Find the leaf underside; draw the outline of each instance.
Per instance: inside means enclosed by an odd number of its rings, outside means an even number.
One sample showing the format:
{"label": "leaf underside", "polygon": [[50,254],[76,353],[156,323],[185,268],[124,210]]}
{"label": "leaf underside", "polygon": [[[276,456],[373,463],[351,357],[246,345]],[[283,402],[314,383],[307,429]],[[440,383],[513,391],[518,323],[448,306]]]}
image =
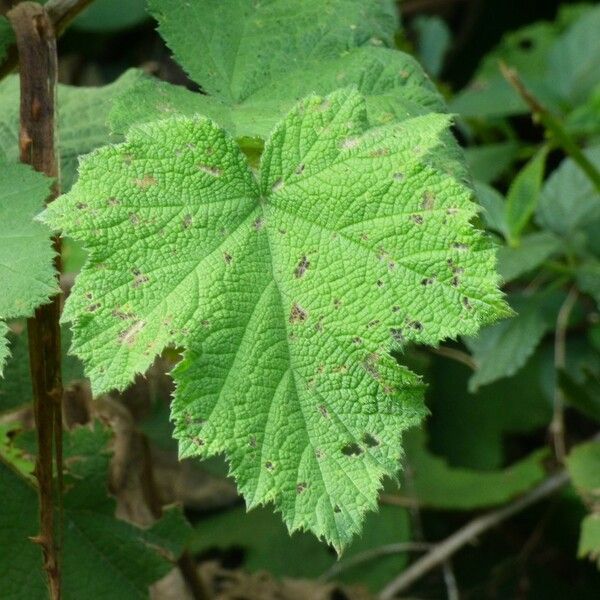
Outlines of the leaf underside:
{"label": "leaf underside", "polygon": [[74,321],[74,351],[85,362],[95,393],[126,386],[167,344],[185,347],[184,357],[173,373],[177,388],[172,410],[181,456],[225,454],[249,508],[273,500],[290,530],[309,529],[341,550],[359,529],[364,512],[375,507],[381,477],[395,473],[401,453],[400,434],[423,417],[422,382],[388,353],[408,342],[435,344],[441,339],[475,332],[480,325],[507,313],[494,272],[495,257],[489,241],[468,223],[476,210],[468,189],[427,162],[448,124],[448,116],[432,114],[377,128],[369,127],[364,99],[355,91],[343,90],[324,98],[312,96],[298,104],[275,129],[263,152],[259,173],[255,175],[232,137],[206,118],[176,118],[131,128],[126,143],[101,149],[83,160],[77,185],[49,207],[44,216],[50,224],[84,243],[90,257],[66,305],[65,318]]}

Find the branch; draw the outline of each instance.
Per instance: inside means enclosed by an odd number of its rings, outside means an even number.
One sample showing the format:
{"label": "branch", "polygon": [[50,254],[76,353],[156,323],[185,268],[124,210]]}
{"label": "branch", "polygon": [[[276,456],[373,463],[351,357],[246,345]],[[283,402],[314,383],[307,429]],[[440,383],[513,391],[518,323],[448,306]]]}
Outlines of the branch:
{"label": "branch", "polygon": [[[93,0],[49,0],[45,6],[45,10],[55,31],[55,37],[59,37],[67,27]],[[17,44],[12,44],[6,51],[6,56],[4,60],[0,65],[0,81],[15,69],[18,63],[18,53]]]}
{"label": "branch", "polygon": [[500,69],[505,79],[516,91],[528,106],[533,116],[556,140],[565,151],[585,173],[594,185],[598,192],[600,192],[600,172],[582,151],[564,127],[561,121],[542,104],[523,83],[516,70],[507,66],[504,62],[500,60]]}
{"label": "branch", "polygon": [[[55,450],[57,475],[59,484],[59,507],[62,487],[62,406],[61,349],[59,318],[61,307],[60,295],[56,295],[48,304],[37,309],[28,322],[29,353],[38,449],[35,472],[38,483],[40,511],[40,534],[33,540],[41,545],[52,600],[59,600],[61,595],[59,553],[54,514],[53,456]],[[58,180],[58,164],[55,152],[55,89],[57,74],[56,41],[52,24],[43,7],[33,2],[25,2],[18,5],[7,14],[15,33],[20,65],[20,160],[53,179]],[[56,252],[55,267],[60,272],[60,237],[52,239]],[[52,200],[60,193],[56,182],[47,202]]]}
{"label": "branch", "polygon": [[457,349],[445,346],[439,346],[430,348],[431,352],[440,356],[445,357],[460,363],[466,366],[473,371],[477,370],[477,364],[470,355]]}
{"label": "branch", "polygon": [[405,590],[431,570],[445,563],[457,551],[480,535],[533,504],[556,492],[570,480],[566,471],[559,471],[525,495],[506,506],[476,518],[443,541],[437,544],[425,555],[410,566],[380,592],[378,600],[391,600],[400,592]]}

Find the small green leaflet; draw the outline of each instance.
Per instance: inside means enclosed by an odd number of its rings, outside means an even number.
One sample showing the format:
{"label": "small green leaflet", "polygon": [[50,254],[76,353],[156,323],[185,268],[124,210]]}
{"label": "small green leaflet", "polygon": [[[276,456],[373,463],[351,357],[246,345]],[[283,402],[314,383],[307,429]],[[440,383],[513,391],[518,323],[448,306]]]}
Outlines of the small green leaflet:
{"label": "small green leaflet", "polygon": [[582,522],[578,553],[579,557],[587,557],[596,562],[600,567],[600,516],[598,508],[600,499],[600,442],[592,441],[573,447],[566,460],[566,466],[573,483],[584,503],[588,506],[590,513]]}
{"label": "small green leaflet", "polygon": [[49,299],[58,289],[52,262],[54,256],[47,227],[35,221],[34,216],[42,209],[44,201],[49,194],[51,180],[24,165],[6,162],[0,158],[0,276],[3,286],[0,300],[0,375],[8,353],[6,338],[6,319],[31,316],[35,308]]}
{"label": "small green leaflet", "polygon": [[364,99],[354,90],[341,90],[326,97],[312,96],[301,102],[278,124],[264,150],[256,178],[232,137],[206,118],[176,118],[132,128],[125,143],[100,149],[82,161],[79,179],[70,193],[55,201],[45,212],[47,223],[84,243],[90,257],[66,305],[65,318],[74,322],[74,352],[84,360],[95,394],[126,386],[167,344],[186,347],[184,358],[173,373],[177,386],[172,412],[181,457],[225,453],[248,507],[274,501],[290,530],[309,529],[341,550],[359,529],[365,511],[375,508],[381,477],[395,473],[401,453],[400,434],[424,416],[422,381],[388,354],[408,342],[432,344],[460,333],[471,334],[508,311],[498,287],[492,244],[469,224],[477,209],[468,188],[426,162],[450,123],[448,116],[432,114],[377,128],[369,128]]}

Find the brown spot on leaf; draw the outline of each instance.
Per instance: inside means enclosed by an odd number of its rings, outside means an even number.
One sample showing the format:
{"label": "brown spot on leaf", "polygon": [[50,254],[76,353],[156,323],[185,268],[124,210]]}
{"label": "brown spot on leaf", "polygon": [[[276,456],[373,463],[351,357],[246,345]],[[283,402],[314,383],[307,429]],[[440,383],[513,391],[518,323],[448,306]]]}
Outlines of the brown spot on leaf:
{"label": "brown spot on leaf", "polygon": [[362,441],[369,447],[375,447],[379,445],[379,441],[372,435],[368,433],[365,433],[362,438]]}
{"label": "brown spot on leaf", "polygon": [[390,334],[393,340],[398,343],[401,344],[405,341],[404,340],[403,330],[399,328],[394,328],[390,329]]}
{"label": "brown spot on leaf", "polygon": [[297,484],[296,489],[297,493],[300,494],[304,492],[307,488],[307,484],[305,482],[301,482]]}
{"label": "brown spot on leaf", "polygon": [[193,218],[191,214],[186,214],[183,219],[182,224],[183,229],[188,229],[192,226]]}
{"label": "brown spot on leaf", "polygon": [[201,163],[196,164],[198,170],[214,177],[219,177],[222,175],[222,171],[219,167],[205,164]]}
{"label": "brown spot on leaf", "polygon": [[310,266],[310,262],[306,256],[302,256],[299,262],[294,271],[294,276],[297,278],[302,278],[309,267]]}
{"label": "brown spot on leaf", "polygon": [[422,215],[418,214],[413,214],[412,216],[411,214],[411,219],[414,223],[419,225],[423,224],[424,220]]}
{"label": "brown spot on leaf", "polygon": [[256,231],[260,231],[263,228],[264,224],[264,219],[261,217],[257,217],[253,223],[253,227]]}
{"label": "brown spot on leaf", "polygon": [[120,343],[130,346],[134,344],[140,332],[141,332],[147,323],[143,320],[139,320],[134,323],[126,329],[120,332],[118,336]]}
{"label": "brown spot on leaf", "polygon": [[344,445],[341,449],[342,454],[346,456],[358,456],[363,453],[363,449],[355,442],[351,442]]}
{"label": "brown spot on leaf", "polygon": [[434,208],[435,202],[435,195],[429,191],[425,191],[422,197],[421,208],[424,210],[430,210]]}
{"label": "brown spot on leaf", "polygon": [[156,178],[151,175],[144,175],[143,177],[135,180],[135,185],[142,189],[146,189],[152,186],[157,184]]}
{"label": "brown spot on leaf", "polygon": [[289,322],[293,324],[302,323],[306,321],[308,317],[307,311],[301,307],[298,303],[294,303],[291,308],[289,318]]}
{"label": "brown spot on leaf", "polygon": [[88,312],[94,312],[100,308],[101,304],[99,303],[95,303],[93,304],[88,306],[87,309]]}
{"label": "brown spot on leaf", "polygon": [[229,253],[225,252],[223,254],[223,258],[226,265],[230,265],[232,262],[233,258]]}

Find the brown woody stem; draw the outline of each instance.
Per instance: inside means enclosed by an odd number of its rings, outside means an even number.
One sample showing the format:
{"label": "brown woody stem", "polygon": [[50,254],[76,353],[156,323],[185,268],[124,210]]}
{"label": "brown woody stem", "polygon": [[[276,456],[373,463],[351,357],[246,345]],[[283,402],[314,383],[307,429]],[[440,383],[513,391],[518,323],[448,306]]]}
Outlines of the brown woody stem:
{"label": "brown woody stem", "polygon": [[[45,5],[46,12],[54,28],[55,33],[55,37],[59,37],[67,27],[93,0],[49,0]],[[0,63],[0,79],[5,77],[14,70],[18,62],[18,51],[17,44],[9,47],[6,51],[6,55],[4,61]]]}
{"label": "brown woody stem", "polygon": [[[38,448],[35,472],[38,483],[40,510],[40,534],[33,540],[41,545],[51,596],[55,600],[61,597],[59,546],[55,515],[53,472],[53,456],[56,456],[56,469],[59,482],[58,501],[59,507],[62,487],[62,395],[60,331],[59,322],[61,300],[58,294],[47,304],[37,309],[33,317],[28,320],[29,353]],[[55,149],[55,94],[57,71],[56,42],[53,25],[44,8],[32,1],[19,4],[7,14],[16,36],[20,68],[20,137],[19,141],[21,162],[31,165],[36,170],[58,180],[59,170]],[[60,240],[56,236],[53,241],[56,252],[55,266],[60,273]],[[57,181],[53,187],[48,203],[59,194]]]}

